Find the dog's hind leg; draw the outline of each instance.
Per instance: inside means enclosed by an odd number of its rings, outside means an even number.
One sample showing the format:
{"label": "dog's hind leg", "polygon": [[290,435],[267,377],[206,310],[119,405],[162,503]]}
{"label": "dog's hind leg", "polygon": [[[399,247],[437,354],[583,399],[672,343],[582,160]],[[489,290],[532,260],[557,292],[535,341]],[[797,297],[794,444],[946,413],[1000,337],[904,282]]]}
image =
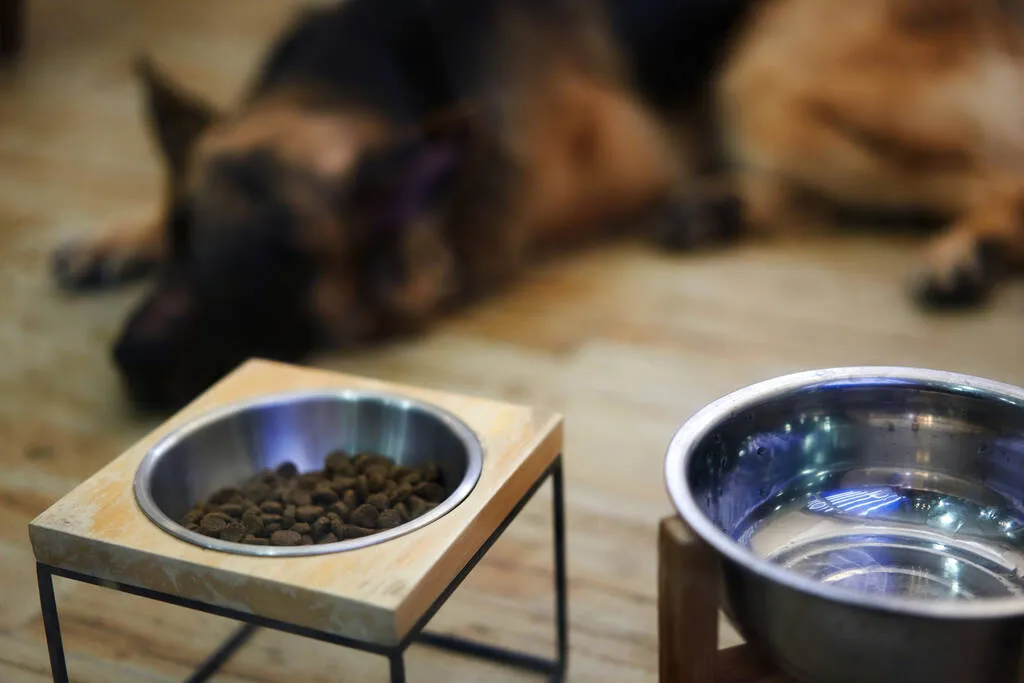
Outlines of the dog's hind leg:
{"label": "dog's hind leg", "polygon": [[984,187],[975,203],[947,230],[933,239],[926,248],[924,268],[915,284],[915,295],[920,304],[930,308],[946,308],[974,306],[984,301],[1007,270],[1024,268],[1024,177],[996,181]]}
{"label": "dog's hind leg", "polygon": [[739,236],[742,225],[742,206],[736,188],[725,178],[712,177],[689,180],[668,194],[663,201],[651,208],[643,218],[646,233],[655,245],[669,252],[686,252],[721,246],[731,243]]}
{"label": "dog's hind leg", "polygon": [[738,189],[724,164],[711,111],[705,106],[699,106],[696,112],[679,116],[672,130],[676,153],[675,164],[675,183],[660,203],[654,206],[645,218],[649,236],[657,246],[671,252],[681,252],[720,246],[731,243],[739,236],[742,225],[742,208]]}
{"label": "dog's hind leg", "polygon": [[166,246],[165,218],[162,212],[156,212],[151,216],[139,220],[122,223],[89,237],[67,243],[57,249],[53,256],[52,264],[53,274],[59,286],[67,291],[83,291],[112,287],[132,281],[151,273],[163,259]]}

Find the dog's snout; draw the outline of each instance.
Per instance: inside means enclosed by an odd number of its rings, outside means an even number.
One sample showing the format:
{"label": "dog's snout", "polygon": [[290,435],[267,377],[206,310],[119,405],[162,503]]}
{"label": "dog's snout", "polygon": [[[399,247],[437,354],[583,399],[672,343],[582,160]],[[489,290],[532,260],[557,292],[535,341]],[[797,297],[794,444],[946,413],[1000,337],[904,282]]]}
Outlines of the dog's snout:
{"label": "dog's snout", "polygon": [[188,288],[179,281],[160,282],[152,294],[139,304],[127,321],[113,345],[112,360],[120,376],[129,400],[135,407],[145,410],[165,410],[181,400],[175,394],[182,368],[181,352],[187,345],[192,315],[191,297]]}
{"label": "dog's snout", "polygon": [[158,345],[146,340],[135,339],[129,336],[122,335],[113,347],[113,361],[121,377],[125,390],[132,405],[141,410],[157,410],[166,408],[170,399],[168,387],[171,359],[165,357]]}

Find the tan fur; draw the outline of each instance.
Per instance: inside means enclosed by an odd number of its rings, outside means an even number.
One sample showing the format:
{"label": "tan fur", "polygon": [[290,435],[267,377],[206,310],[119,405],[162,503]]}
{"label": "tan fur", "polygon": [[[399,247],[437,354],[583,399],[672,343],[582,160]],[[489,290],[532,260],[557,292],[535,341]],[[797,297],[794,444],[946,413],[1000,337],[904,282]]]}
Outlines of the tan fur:
{"label": "tan fur", "polygon": [[668,136],[624,88],[566,66],[555,70],[547,80],[531,91],[522,103],[521,119],[515,131],[516,151],[526,179],[520,210],[527,241],[536,248],[556,247],[581,241],[608,227],[608,221],[634,213],[667,194],[677,180],[675,162]]}
{"label": "tan fur", "polygon": [[938,280],[960,267],[969,267],[981,241],[996,242],[1010,259],[1024,264],[1024,231],[1020,225],[1021,197],[1024,192],[1024,43],[1020,32],[996,0],[767,0],[751,20],[720,80],[718,98],[730,153],[739,168],[739,185],[752,229],[778,235],[800,220],[792,198],[805,189],[846,204],[887,208],[920,207],[945,213],[953,219],[953,227],[930,246],[929,267]]}
{"label": "tan fur", "polygon": [[324,177],[338,177],[348,171],[360,153],[368,146],[384,140],[386,129],[379,117],[353,110],[312,110],[304,105],[301,93],[279,93],[270,98],[258,100],[254,106],[215,124],[198,142],[193,161],[199,168],[210,159],[237,151],[243,152],[261,148],[271,149],[282,161]]}
{"label": "tan fur", "polygon": [[570,31],[559,25],[535,21],[511,4],[495,37],[503,63],[496,80],[500,83],[498,136],[501,144],[511,156],[521,178],[509,230],[517,235],[510,251],[532,253],[577,245],[608,231],[609,225],[665,197],[681,180],[679,149],[662,122],[657,120],[629,88],[621,55],[613,40],[607,17],[592,3],[581,2]]}
{"label": "tan fur", "polygon": [[107,278],[115,280],[131,269],[142,264],[155,264],[164,258],[166,251],[166,210],[162,204],[143,218],[123,221],[99,231],[83,240],[72,242],[64,248],[65,259],[65,276],[73,279],[81,277],[85,273],[97,270],[103,270]]}

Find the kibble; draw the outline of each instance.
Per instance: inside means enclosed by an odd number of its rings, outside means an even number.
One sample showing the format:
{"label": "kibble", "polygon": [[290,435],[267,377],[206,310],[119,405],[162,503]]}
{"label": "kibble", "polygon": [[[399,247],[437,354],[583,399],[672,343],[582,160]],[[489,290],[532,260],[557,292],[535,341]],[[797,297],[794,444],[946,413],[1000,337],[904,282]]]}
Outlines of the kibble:
{"label": "kibble", "polygon": [[271,535],[270,542],[271,544],[277,546],[292,546],[299,545],[302,539],[302,535],[290,530],[280,530],[275,532]]}
{"label": "kibble", "polygon": [[298,472],[296,465],[290,462],[285,462],[278,466],[275,473],[282,478],[287,479],[291,479],[297,476]]}
{"label": "kibble", "polygon": [[245,497],[257,504],[261,503],[268,498],[272,489],[270,485],[263,481],[255,481],[246,486],[244,493]]}
{"label": "kibble", "polygon": [[434,508],[437,504],[430,503],[415,495],[412,495],[409,500],[409,508],[411,517],[419,517]]}
{"label": "kibble", "polygon": [[404,502],[400,502],[394,506],[393,510],[398,513],[403,523],[411,520],[411,514],[407,506]]}
{"label": "kibble", "polygon": [[200,532],[206,535],[214,537],[219,537],[220,533],[227,527],[227,522],[221,518],[208,515],[204,517],[199,525]]}
{"label": "kibble", "polygon": [[297,507],[306,507],[312,505],[312,495],[310,491],[299,487],[301,485],[296,485],[296,488],[289,492],[287,499],[287,501]]}
{"label": "kibble", "polygon": [[360,500],[364,500],[369,496],[370,492],[368,485],[368,481],[366,475],[360,474],[356,479],[356,483],[355,492]]}
{"label": "kibble", "polygon": [[350,457],[343,451],[335,451],[328,455],[325,460],[325,467],[329,472],[336,473],[343,473],[347,471],[352,471],[353,468]]}
{"label": "kibble", "polygon": [[237,503],[231,503],[229,504],[220,505],[220,512],[227,515],[232,518],[240,518],[244,509],[242,505]]}
{"label": "kibble", "polygon": [[371,535],[376,532],[372,529],[369,529],[350,524],[345,526],[344,533],[344,538],[359,538]]}
{"label": "kibble", "polygon": [[385,493],[376,493],[369,496],[366,502],[371,505],[382,511],[391,507],[390,499]]}
{"label": "kibble", "polygon": [[400,513],[395,509],[387,509],[382,511],[378,517],[377,524],[380,529],[389,529],[397,527],[403,522]]}
{"label": "kibble", "polygon": [[219,511],[214,511],[206,514],[205,518],[218,519],[224,520],[225,524],[232,522],[232,520],[229,516]]}
{"label": "kibble", "polygon": [[296,523],[296,516],[297,508],[293,505],[289,505],[284,508],[284,511],[282,517],[282,524],[290,528],[292,526]]}
{"label": "kibble", "polygon": [[439,502],[444,498],[445,494],[443,487],[436,483],[432,482],[425,482],[418,485],[413,489],[413,493],[428,502]]}
{"label": "kibble", "polygon": [[283,513],[284,507],[279,501],[268,500],[259,505],[263,513],[279,515]]}
{"label": "kibble", "polygon": [[396,486],[389,496],[390,500],[391,506],[395,507],[408,499],[412,495],[413,491],[412,487],[406,484],[396,485]]}
{"label": "kibble", "polygon": [[236,486],[223,487],[185,513],[180,521],[187,529],[229,542],[253,545],[288,547],[330,543],[369,536],[411,521],[435,508],[447,495],[440,468],[432,462],[417,468],[398,467],[389,459],[378,454],[362,452],[352,456],[340,450],[328,454],[322,470],[300,473],[296,465],[289,462],[259,472]]}
{"label": "kibble", "polygon": [[261,536],[263,532],[264,524],[262,519],[258,512],[248,511],[243,515],[242,522],[249,534],[255,536]]}
{"label": "kibble", "polygon": [[182,522],[185,526],[196,525],[200,522],[204,515],[203,511],[200,509],[193,509],[184,515]]}
{"label": "kibble", "polygon": [[365,528],[375,528],[379,516],[379,512],[377,508],[369,503],[365,503],[352,512],[350,516],[351,523]]}
{"label": "kibble", "polygon": [[246,528],[241,521],[233,521],[226,526],[220,533],[220,539],[233,542],[240,542],[247,534]]}
{"label": "kibble", "polygon": [[375,472],[367,475],[367,489],[372,493],[377,493],[384,490],[386,480],[385,475],[379,472]]}
{"label": "kibble", "polygon": [[227,487],[217,491],[210,497],[209,502],[214,505],[220,505],[232,502],[232,501],[242,493],[239,490],[232,487]]}
{"label": "kibble", "polygon": [[331,520],[325,516],[318,519],[312,524],[311,534],[315,540],[330,532],[331,528]]}
{"label": "kibble", "polygon": [[295,515],[296,521],[312,523],[324,514],[325,510],[319,506],[306,505],[298,508]]}

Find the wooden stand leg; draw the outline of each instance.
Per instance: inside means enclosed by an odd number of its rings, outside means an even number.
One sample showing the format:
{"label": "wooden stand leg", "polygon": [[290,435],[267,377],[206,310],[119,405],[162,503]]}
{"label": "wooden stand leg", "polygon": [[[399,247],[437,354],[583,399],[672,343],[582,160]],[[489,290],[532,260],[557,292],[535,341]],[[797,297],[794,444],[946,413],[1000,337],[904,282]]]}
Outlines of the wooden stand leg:
{"label": "wooden stand leg", "polygon": [[715,667],[718,651],[718,601],[716,567],[713,555],[704,548],[679,518],[667,518],[661,522],[659,534],[659,679],[661,683],[716,683]]}
{"label": "wooden stand leg", "polygon": [[722,650],[718,649],[719,586],[718,567],[714,554],[677,516],[662,520],[659,532],[659,683],[792,683],[789,679],[776,672],[746,644]]}
{"label": "wooden stand leg", "polygon": [[26,0],[0,0],[0,61],[9,61],[15,59],[19,54],[23,45],[25,26],[25,6]]}

